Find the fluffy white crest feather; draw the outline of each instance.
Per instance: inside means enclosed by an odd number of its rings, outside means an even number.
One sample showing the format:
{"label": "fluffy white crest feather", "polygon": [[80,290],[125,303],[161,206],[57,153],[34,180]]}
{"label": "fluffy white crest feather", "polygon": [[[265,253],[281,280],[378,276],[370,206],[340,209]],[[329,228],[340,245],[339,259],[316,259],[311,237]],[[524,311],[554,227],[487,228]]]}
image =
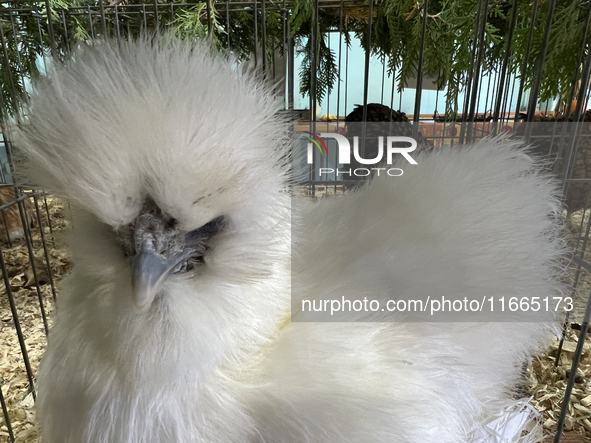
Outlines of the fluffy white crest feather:
{"label": "fluffy white crest feather", "polygon": [[[288,123],[277,116],[270,90],[258,80],[240,73],[233,61],[211,53],[201,45],[145,39],[131,42],[104,42],[79,50],[65,66],[56,65],[39,85],[16,142],[29,158],[28,179],[73,202],[74,226],[70,242],[76,264],[60,295],[56,319],[39,374],[38,414],[45,443],[351,442],[495,442],[489,423],[517,403],[511,392],[520,379],[522,363],[541,347],[553,327],[553,314],[537,323],[289,322],[292,283],[295,305],[303,299],[325,299],[344,292],[353,299],[368,293],[385,300],[394,288],[409,299],[430,292],[439,294],[551,296],[561,289],[553,278],[561,248],[555,216],[559,207],[553,183],[514,141],[486,140],[473,147],[449,149],[417,157],[418,163],[401,177],[380,177],[358,191],[339,198],[314,201],[287,195],[287,167],[281,161],[289,150]],[[117,234],[136,219],[148,197],[173,219],[179,232],[194,231],[219,216],[225,216],[225,228],[210,239],[208,253],[194,270],[166,275],[152,303],[144,310],[133,305],[132,271]],[[293,310],[294,320],[305,320],[304,313]],[[352,318],[348,320],[386,320],[382,318]]]}

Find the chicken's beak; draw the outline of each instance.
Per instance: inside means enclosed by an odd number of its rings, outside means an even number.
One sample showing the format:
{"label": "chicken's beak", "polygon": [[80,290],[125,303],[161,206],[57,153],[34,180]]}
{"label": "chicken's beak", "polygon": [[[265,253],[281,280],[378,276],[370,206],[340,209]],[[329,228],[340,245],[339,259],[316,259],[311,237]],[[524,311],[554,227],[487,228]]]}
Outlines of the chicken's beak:
{"label": "chicken's beak", "polygon": [[151,251],[141,251],[131,259],[133,300],[135,305],[140,309],[148,307],[151,305],[160,286],[174,265],[168,260]]}
{"label": "chicken's beak", "polygon": [[133,300],[138,309],[142,309],[150,307],[162,283],[178,264],[187,258],[185,251],[178,253],[172,253],[169,257],[164,257],[152,251],[143,250],[138,252],[131,260]]}

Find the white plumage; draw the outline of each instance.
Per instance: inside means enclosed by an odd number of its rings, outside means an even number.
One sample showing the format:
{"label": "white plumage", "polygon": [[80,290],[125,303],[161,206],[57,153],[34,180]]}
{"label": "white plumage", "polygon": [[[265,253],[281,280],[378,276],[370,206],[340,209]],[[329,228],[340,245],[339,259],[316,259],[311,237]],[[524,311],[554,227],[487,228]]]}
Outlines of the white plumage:
{"label": "white plumage", "polygon": [[[292,284],[295,308],[302,299],[339,297],[422,298],[427,294],[455,296],[554,296],[560,289],[553,276],[560,249],[553,182],[512,142],[491,139],[473,147],[415,156],[419,164],[400,177],[380,177],[354,194],[316,201],[289,196],[287,166],[281,162],[289,147],[288,122],[277,116],[271,92],[257,80],[239,73],[232,61],[209,53],[203,46],[171,41],[150,42],[146,39],[135,42],[102,42],[78,51],[64,67],[57,65],[40,85],[16,142],[29,158],[28,179],[68,199],[73,204],[74,226],[70,243],[76,265],[60,296],[56,320],[39,373],[38,415],[45,443],[344,442],[444,442],[497,441],[486,425],[503,409],[516,404],[511,391],[519,381],[522,363],[540,348],[552,330],[552,312],[536,323],[412,323],[390,322],[323,323],[289,322]],[[185,232],[197,232],[198,246],[182,245]],[[360,313],[349,320],[379,320],[383,318]],[[223,228],[205,224],[223,215]],[[294,319],[306,319],[303,312],[292,312]]]}

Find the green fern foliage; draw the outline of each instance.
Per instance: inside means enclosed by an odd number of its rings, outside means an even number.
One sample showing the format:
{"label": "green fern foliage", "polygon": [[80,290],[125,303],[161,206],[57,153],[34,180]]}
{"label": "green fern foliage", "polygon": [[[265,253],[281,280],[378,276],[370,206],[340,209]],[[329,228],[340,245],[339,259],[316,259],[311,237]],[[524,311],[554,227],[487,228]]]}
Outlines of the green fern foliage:
{"label": "green fern foliage", "polygon": [[[525,75],[520,80],[526,88],[530,88],[539,72],[537,68],[545,50],[545,64],[541,79],[540,101],[568,94],[574,74],[582,71],[582,61],[588,52],[587,42],[582,43],[588,12],[587,0],[556,0],[548,47],[543,49],[544,34],[551,0],[488,0],[486,8],[479,10],[478,0],[429,0],[426,8],[426,0],[374,0],[371,36],[368,35],[368,0],[342,3],[338,0],[322,3],[315,21],[315,0],[268,1],[263,15],[262,3],[246,5],[239,0],[220,1],[208,0],[212,16],[212,42],[220,50],[230,51],[241,59],[265,58],[265,65],[272,68],[284,51],[286,37],[294,38],[297,53],[302,54],[303,62],[299,73],[301,95],[309,94],[311,86],[311,59],[316,61],[316,98],[321,99],[331,92],[339,80],[338,61],[334,50],[328,46],[330,33],[340,32],[347,47],[356,39],[365,47],[369,36],[371,53],[385,63],[389,74],[396,77],[400,89],[405,88],[416,75],[422,51],[422,73],[432,78],[440,89],[446,87],[447,111],[452,114],[459,110],[458,96],[468,87],[468,79],[477,73],[475,58],[482,60],[477,72],[497,73],[505,56],[513,5],[517,4],[516,23],[510,48],[508,72],[519,77],[525,65]],[[0,76],[5,116],[13,115],[26,95],[26,79],[38,77],[40,55],[52,54],[63,60],[77,44],[104,35],[138,35],[143,27],[149,29],[173,27],[181,38],[203,38],[208,35],[207,4],[203,2],[188,4],[182,0],[158,4],[158,19],[154,13],[154,3],[131,0],[104,2],[104,17],[99,13],[98,0],[49,0],[51,15],[46,11],[45,1],[16,0],[0,3],[0,15],[6,50],[0,57]],[[311,48],[310,37],[314,23],[318,37],[316,48]],[[52,47],[49,32],[50,18],[55,42]],[[424,44],[421,37],[424,19],[427,23]],[[485,17],[486,23],[483,33],[477,31]],[[289,22],[291,34],[286,36],[286,26]],[[535,6],[536,13],[532,22],[532,10]],[[530,30],[535,30],[529,43]]]}

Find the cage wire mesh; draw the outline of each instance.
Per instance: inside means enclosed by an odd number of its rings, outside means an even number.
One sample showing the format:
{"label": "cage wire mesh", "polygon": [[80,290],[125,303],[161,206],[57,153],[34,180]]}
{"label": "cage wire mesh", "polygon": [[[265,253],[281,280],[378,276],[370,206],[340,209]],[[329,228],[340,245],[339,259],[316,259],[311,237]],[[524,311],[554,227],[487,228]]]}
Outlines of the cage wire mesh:
{"label": "cage wire mesh", "polygon": [[[576,0],[522,1],[457,0],[448,4],[437,0],[414,1],[336,0],[288,1],[280,3],[265,1],[150,2],[81,0],[74,2],[47,0],[0,2],[1,77],[0,112],[2,131],[0,151],[0,263],[4,285],[0,313],[2,341],[2,388],[0,398],[4,420],[0,430],[0,441],[37,441],[37,434],[31,414],[35,393],[35,374],[50,324],[48,316],[56,296],[55,284],[69,268],[69,262],[53,232],[67,229],[63,215],[67,207],[42,191],[15,187],[12,177],[15,169],[9,122],[27,124],[22,108],[38,76],[43,75],[51,63],[63,63],[77,46],[91,44],[106,36],[122,39],[169,28],[182,38],[208,38],[218,50],[229,52],[276,85],[276,99],[282,108],[293,116],[295,134],[339,133],[359,136],[362,157],[379,135],[371,124],[389,122],[395,135],[408,135],[418,140],[420,149],[432,149],[474,142],[486,136],[503,133],[532,143],[532,154],[545,160],[561,182],[572,232],[569,283],[577,301],[575,312],[565,319],[563,337],[550,360],[571,367],[555,403],[563,408],[552,412],[544,425],[558,443],[564,427],[573,429],[573,417],[578,414],[591,437],[591,411],[583,398],[591,392],[576,376],[591,365],[580,358],[590,356],[585,341],[591,310],[591,265],[588,254],[591,178],[591,113],[586,111],[589,100],[591,2]],[[298,192],[314,196],[346,193],[348,189],[372,177],[341,173],[336,144],[327,143],[324,156],[317,152],[295,165]],[[303,136],[293,149],[305,151],[309,140]],[[569,324],[579,322],[578,343]]]}

